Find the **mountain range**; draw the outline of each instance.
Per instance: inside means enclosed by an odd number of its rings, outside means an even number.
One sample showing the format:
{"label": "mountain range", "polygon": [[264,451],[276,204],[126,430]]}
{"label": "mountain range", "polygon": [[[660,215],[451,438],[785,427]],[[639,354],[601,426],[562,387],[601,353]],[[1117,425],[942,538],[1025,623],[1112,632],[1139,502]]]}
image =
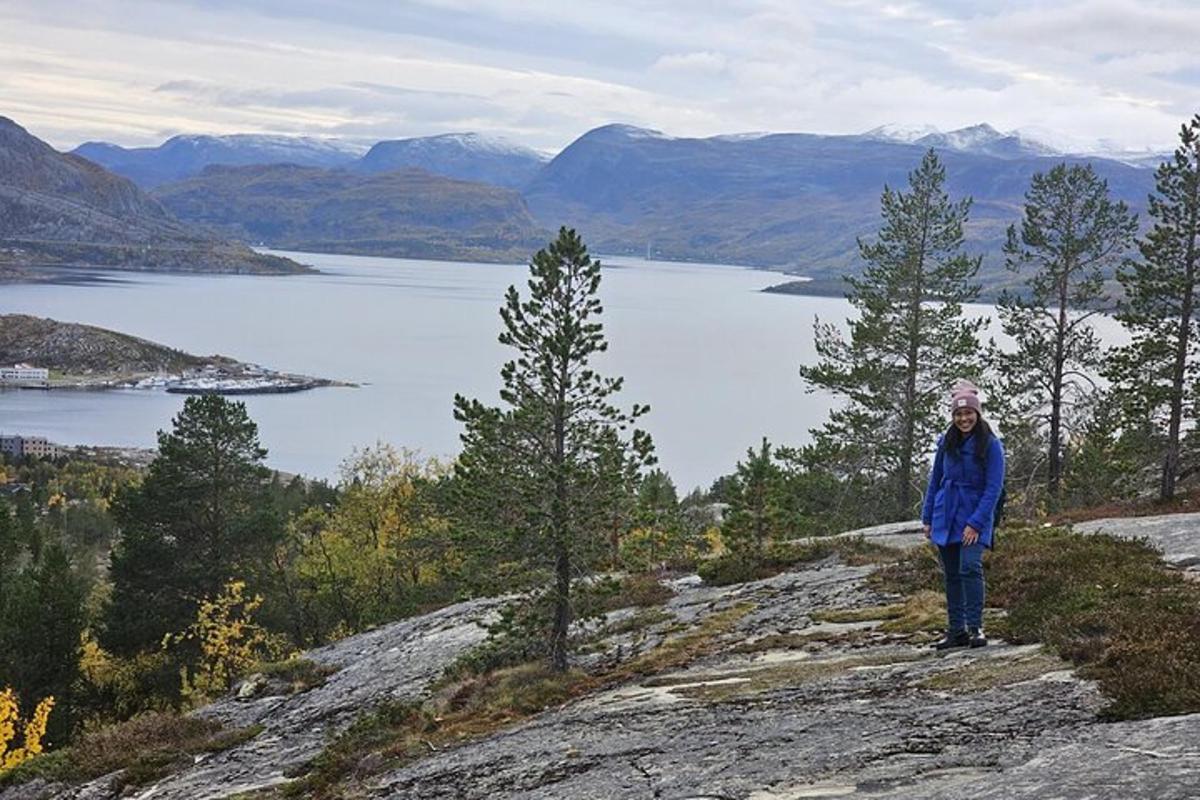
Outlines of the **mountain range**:
{"label": "mountain range", "polygon": [[284,163],[330,168],[350,165],[363,154],[364,148],[343,141],[314,138],[247,134],[225,136],[187,135],[174,136],[157,147],[126,148],[104,142],[86,142],[71,152],[132,180],[143,188],[150,188],[197,174],[209,165],[217,164],[233,166]]}
{"label": "mountain range", "polygon": [[[555,157],[523,192],[535,217],[547,225],[550,220],[577,227],[595,251],[628,254],[652,253],[663,258],[772,266],[818,278],[835,277],[860,267],[856,239],[873,236],[879,227],[879,198],[884,185],[902,189],[932,142],[928,140],[899,141],[874,135],[840,136],[780,134],[694,139],[667,136],[657,131],[611,124],[586,133]],[[972,196],[975,200],[966,234],[970,251],[985,253],[984,283],[991,286],[1009,281],[1000,252],[1007,225],[1018,222],[1031,176],[1061,162],[1089,161],[1108,182],[1112,194],[1140,211],[1153,184],[1153,172],[1110,160],[1022,152],[1018,143],[983,137],[982,147],[1003,152],[1003,157],[973,148],[967,136],[956,137],[956,147],[936,147],[947,172],[946,187],[953,197]]]}
{"label": "mountain range", "polygon": [[239,134],[219,136],[201,135],[176,135],[157,147],[125,148],[105,142],[88,142],[71,151],[148,188],[198,175],[209,165],[240,166],[284,163],[303,166],[346,169],[368,175],[408,168],[419,168],[461,180],[478,181],[516,189],[530,181],[550,157],[535,150],[499,138],[475,133],[451,133],[434,136],[381,141],[368,148],[339,139]]}
{"label": "mountain range", "polygon": [[594,252],[771,267],[825,280],[860,268],[857,239],[874,235],[879,226],[879,196],[885,185],[901,189],[927,149],[936,149],[946,169],[951,196],[975,199],[967,232],[968,250],[984,254],[984,285],[995,287],[1011,281],[999,252],[1007,226],[1019,221],[1030,177],[1062,162],[1092,164],[1116,197],[1143,212],[1158,157],[1143,153],[1112,157],[1066,154],[1026,131],[1001,132],[984,123],[949,132],[886,125],[858,135],[748,134],[687,138],[617,123],[589,130],[552,158],[530,148],[474,133],[381,141],[367,150],[342,141],[263,136],[175,137],[156,148],[125,149],[93,142],[76,150],[148,185],[171,214],[224,235],[279,247],[402,256],[502,260],[524,257],[561,224],[577,227]]}
{"label": "mountain range", "polygon": [[120,177],[77,155],[59,153],[8,118],[0,117],[0,278],[25,276],[31,266],[99,265],[132,269],[227,272],[290,273],[308,269],[290,260],[259,254],[242,244],[226,240],[179,220],[125,177]]}

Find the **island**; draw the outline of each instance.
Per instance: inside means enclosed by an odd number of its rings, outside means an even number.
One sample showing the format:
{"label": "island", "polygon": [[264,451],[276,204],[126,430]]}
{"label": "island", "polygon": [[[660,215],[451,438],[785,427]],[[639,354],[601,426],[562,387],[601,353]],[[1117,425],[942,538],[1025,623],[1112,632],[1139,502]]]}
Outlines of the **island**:
{"label": "island", "polygon": [[173,393],[225,395],[287,393],[328,386],[354,386],[350,383],[276,371],[221,355],[197,356],[134,336],[98,327],[19,314],[0,315],[0,388],[75,389],[103,389],[112,388],[157,389]]}

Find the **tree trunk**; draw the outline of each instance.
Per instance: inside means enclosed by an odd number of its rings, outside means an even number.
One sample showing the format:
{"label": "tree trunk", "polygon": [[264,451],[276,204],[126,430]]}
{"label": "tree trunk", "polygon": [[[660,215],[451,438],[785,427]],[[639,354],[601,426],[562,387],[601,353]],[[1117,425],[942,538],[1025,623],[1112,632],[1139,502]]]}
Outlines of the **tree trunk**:
{"label": "tree trunk", "polygon": [[1182,303],[1179,332],[1177,340],[1175,358],[1172,370],[1172,386],[1167,447],[1160,487],[1160,500],[1168,501],[1174,498],[1176,478],[1178,472],[1184,386],[1186,374],[1186,360],[1190,335],[1194,285],[1192,265],[1188,263],[1187,290]]}
{"label": "tree trunk", "polygon": [[1172,373],[1172,389],[1167,448],[1160,488],[1160,501],[1173,500],[1179,464],[1180,437],[1182,418],[1184,387],[1191,330],[1196,277],[1195,272],[1197,258],[1196,241],[1198,222],[1194,209],[1200,202],[1193,196],[1193,210],[1190,221],[1189,241],[1185,251],[1185,289],[1180,314],[1180,324]]}
{"label": "tree trunk", "polygon": [[923,296],[924,263],[928,238],[929,209],[925,206],[921,237],[914,273],[911,277],[912,292],[909,302],[909,324],[907,358],[905,366],[904,427],[899,474],[898,496],[900,509],[906,515],[910,514],[913,501],[912,477],[916,447],[916,400],[921,338],[920,313]]}
{"label": "tree trunk", "polygon": [[567,651],[567,640],[570,622],[570,561],[568,547],[560,543],[556,561],[555,612],[552,636],[551,665],[556,672],[565,672],[568,666]]}
{"label": "tree trunk", "polygon": [[1062,451],[1061,432],[1063,397],[1063,379],[1065,356],[1065,341],[1067,328],[1068,282],[1071,266],[1070,262],[1064,265],[1062,277],[1059,284],[1059,302],[1051,396],[1047,489],[1051,498],[1058,498],[1062,469]]}

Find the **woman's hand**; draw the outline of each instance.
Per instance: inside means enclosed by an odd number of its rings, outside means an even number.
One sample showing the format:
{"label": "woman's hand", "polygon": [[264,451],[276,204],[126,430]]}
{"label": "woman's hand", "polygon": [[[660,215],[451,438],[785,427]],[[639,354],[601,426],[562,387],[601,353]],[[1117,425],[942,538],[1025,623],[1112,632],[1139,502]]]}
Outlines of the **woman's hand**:
{"label": "woman's hand", "polygon": [[979,541],[979,533],[976,529],[969,525],[964,528],[963,537],[963,544],[967,546],[973,545]]}
{"label": "woman's hand", "polygon": [[931,525],[923,525],[923,531],[924,535],[927,540],[931,540]]}

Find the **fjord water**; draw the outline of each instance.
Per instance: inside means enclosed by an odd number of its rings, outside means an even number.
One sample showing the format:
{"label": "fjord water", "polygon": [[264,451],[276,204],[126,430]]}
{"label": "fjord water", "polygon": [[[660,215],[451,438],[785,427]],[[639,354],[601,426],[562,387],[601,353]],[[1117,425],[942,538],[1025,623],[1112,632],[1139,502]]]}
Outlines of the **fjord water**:
{"label": "fjord water", "polygon": [[[289,277],[172,275],[120,272],[103,273],[96,282],[0,286],[0,313],[24,313],[110,328],[198,354],[219,353],[280,370],[360,383],[360,388],[326,388],[295,394],[244,397],[274,468],[317,477],[336,478],[338,465],[353,449],[382,441],[443,458],[458,453],[460,428],[451,415],[455,392],[498,404],[499,368],[510,352],[496,341],[501,327],[498,311],[509,284],[525,290],[527,266],[443,262],[286,253],[321,270],[321,274]],[[626,377],[619,404],[648,403],[652,410],[643,423],[655,439],[660,461],[684,491],[727,473],[763,435],[778,443],[800,443],[829,410],[830,399],[806,393],[796,367],[813,359],[812,328],[814,312],[829,320],[844,319],[850,307],[844,300],[764,294],[759,290],[783,279],[780,274],[734,267],[603,258],[601,293],[609,352],[596,361],[601,371]],[[0,391],[0,430],[46,436],[60,443],[149,446],[182,406],[184,397],[150,390],[52,391]]]}

